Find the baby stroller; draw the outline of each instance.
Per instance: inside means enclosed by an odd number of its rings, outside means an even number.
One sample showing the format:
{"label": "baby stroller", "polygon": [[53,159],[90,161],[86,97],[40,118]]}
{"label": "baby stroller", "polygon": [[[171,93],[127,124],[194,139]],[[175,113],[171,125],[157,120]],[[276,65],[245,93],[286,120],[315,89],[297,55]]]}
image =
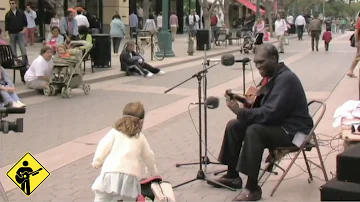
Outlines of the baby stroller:
{"label": "baby stroller", "polygon": [[240,50],[240,53],[244,53],[249,54],[252,50],[253,52],[254,46],[255,39],[254,41],[253,37],[253,32],[251,31],[246,31],[243,35],[243,43]]}
{"label": "baby stroller", "polygon": [[163,202],[175,202],[175,198],[173,190],[171,184],[168,182],[162,181],[162,178],[158,176],[154,176],[156,177],[152,177],[145,179],[141,180],[141,195],[137,198],[137,202],[148,202],[152,201]]}
{"label": "baby stroller", "polygon": [[71,91],[72,89],[81,87],[86,96],[90,93],[90,85],[83,82],[83,74],[81,68],[82,62],[84,58],[91,49],[92,45],[87,47],[82,45],[80,41],[73,41],[71,44],[81,45],[76,48],[68,50],[72,52],[72,55],[76,55],[76,58],[63,58],[55,57],[53,58],[54,66],[52,74],[49,81],[49,85],[44,89],[44,94],[47,96],[53,96],[60,92],[63,98],[71,98]]}

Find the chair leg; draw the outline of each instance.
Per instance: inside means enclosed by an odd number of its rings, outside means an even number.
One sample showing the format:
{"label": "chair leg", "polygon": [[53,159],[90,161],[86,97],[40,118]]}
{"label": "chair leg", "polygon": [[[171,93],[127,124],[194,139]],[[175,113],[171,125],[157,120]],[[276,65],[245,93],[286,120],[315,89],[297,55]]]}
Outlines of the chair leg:
{"label": "chair leg", "polygon": [[322,170],[324,177],[325,181],[328,181],[328,177],[325,167],[324,162],[322,158],[321,152],[319,146],[318,141],[315,135],[313,137],[314,142],[318,155],[318,156],[320,163],[321,167],[320,169]]}
{"label": "chair leg", "polygon": [[227,172],[227,169],[223,170],[222,170],[214,172],[214,175],[218,175],[222,173]]}
{"label": "chair leg", "polygon": [[15,84],[16,78],[15,80],[16,76],[16,70],[13,70],[13,82],[14,86]]}
{"label": "chair leg", "polygon": [[313,177],[309,163],[308,159],[307,158],[306,153],[303,149],[302,151],[304,158],[307,169],[309,176],[308,182],[310,183],[313,179]]}
{"label": "chair leg", "polygon": [[301,151],[298,151],[294,157],[285,171],[282,175],[273,189],[270,196],[273,196],[275,192],[281,183],[282,182],[289,171],[290,169],[293,165],[300,154]]}

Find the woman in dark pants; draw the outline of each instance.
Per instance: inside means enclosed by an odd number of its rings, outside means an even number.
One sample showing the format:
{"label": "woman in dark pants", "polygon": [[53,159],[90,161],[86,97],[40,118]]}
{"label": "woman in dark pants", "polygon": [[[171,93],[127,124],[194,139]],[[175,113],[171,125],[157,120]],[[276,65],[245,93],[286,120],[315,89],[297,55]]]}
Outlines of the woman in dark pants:
{"label": "woman in dark pants", "polygon": [[122,21],[120,16],[117,14],[118,15],[114,15],[113,18],[112,22],[110,24],[110,34],[112,39],[113,45],[113,50],[115,55],[118,55],[118,53],[122,38],[126,35],[126,30],[124,25]]}

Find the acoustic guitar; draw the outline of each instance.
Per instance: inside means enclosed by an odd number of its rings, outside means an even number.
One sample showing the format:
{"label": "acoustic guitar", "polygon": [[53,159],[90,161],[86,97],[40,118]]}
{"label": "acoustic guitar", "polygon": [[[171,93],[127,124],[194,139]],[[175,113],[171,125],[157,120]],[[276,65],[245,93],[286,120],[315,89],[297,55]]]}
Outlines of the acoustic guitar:
{"label": "acoustic guitar", "polygon": [[31,177],[29,176],[34,176],[38,174],[42,169],[43,168],[41,168],[37,170],[32,172],[24,171],[25,172],[20,172],[20,176],[18,173],[15,177],[17,183],[22,184],[24,181],[29,179]]}
{"label": "acoustic guitar", "polygon": [[254,108],[259,106],[260,100],[259,96],[257,96],[257,92],[258,90],[256,87],[252,86],[250,86],[247,90],[244,96],[241,96],[237,94],[233,93],[231,89],[226,90],[226,92],[225,94],[232,100],[236,100],[244,105],[245,108]]}

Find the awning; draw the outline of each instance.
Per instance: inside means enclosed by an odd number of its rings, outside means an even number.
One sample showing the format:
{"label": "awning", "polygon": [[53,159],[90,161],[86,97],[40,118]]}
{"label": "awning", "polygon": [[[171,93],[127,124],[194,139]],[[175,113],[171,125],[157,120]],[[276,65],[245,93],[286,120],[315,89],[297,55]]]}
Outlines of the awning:
{"label": "awning", "polygon": [[[237,0],[237,1],[249,9],[256,13],[257,9],[257,6],[252,3],[248,0]],[[260,14],[263,15],[264,15],[266,11],[260,8]]]}

